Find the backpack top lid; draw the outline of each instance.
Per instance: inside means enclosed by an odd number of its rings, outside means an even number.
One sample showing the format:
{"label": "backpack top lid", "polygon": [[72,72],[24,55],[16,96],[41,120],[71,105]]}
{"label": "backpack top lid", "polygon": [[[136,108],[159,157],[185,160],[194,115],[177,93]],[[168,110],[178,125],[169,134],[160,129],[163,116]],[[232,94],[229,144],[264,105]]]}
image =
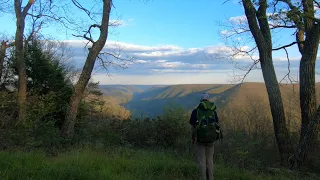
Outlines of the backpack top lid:
{"label": "backpack top lid", "polygon": [[216,107],[214,103],[209,101],[203,101],[198,105],[197,109],[205,110],[209,110],[214,111],[216,110]]}

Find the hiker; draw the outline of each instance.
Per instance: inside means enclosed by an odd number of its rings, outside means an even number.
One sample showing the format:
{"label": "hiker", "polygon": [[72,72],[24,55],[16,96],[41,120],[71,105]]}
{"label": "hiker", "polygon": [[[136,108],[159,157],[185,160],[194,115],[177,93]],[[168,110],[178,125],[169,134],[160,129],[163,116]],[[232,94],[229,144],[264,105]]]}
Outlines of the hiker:
{"label": "hiker", "polygon": [[193,110],[190,119],[191,128],[192,136],[192,143],[195,147],[196,154],[198,162],[199,169],[201,174],[201,180],[213,180],[213,163],[214,145],[214,141],[218,139],[220,135],[217,133],[220,129],[218,126],[218,117],[216,111],[216,107],[214,103],[209,101],[209,95],[206,93],[202,94],[200,99],[200,103],[197,108]]}

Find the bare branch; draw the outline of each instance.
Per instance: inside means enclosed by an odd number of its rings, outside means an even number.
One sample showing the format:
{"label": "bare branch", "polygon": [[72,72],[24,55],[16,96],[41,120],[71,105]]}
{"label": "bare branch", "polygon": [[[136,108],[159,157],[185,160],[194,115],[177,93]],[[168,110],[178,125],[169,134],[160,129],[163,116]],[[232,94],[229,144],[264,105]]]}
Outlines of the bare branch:
{"label": "bare branch", "polygon": [[301,17],[301,13],[298,8],[299,7],[294,6],[291,1],[292,0],[279,0],[277,1],[283,2],[287,4],[291,10],[287,14],[288,18],[289,18],[294,22],[298,29],[304,29],[303,23],[301,18],[302,16]]}
{"label": "bare branch", "polygon": [[320,8],[320,2],[319,2],[316,0],[313,1],[318,8]]}
{"label": "bare branch", "polygon": [[244,75],[242,80],[241,83],[243,83],[248,74],[254,69],[255,69],[256,65],[261,61],[259,60],[255,60],[253,64],[252,64]]}
{"label": "bare branch", "polygon": [[298,28],[294,25],[276,25],[268,24],[270,25],[270,29],[284,28]]}
{"label": "bare branch", "polygon": [[72,3],[78,8],[86,13],[91,20],[93,20],[92,15],[91,17],[91,12],[87,9],[82,6],[77,0],[72,0]]}
{"label": "bare branch", "polygon": [[29,10],[33,4],[34,2],[34,0],[29,0],[28,3],[24,8],[22,12],[22,17],[25,18]]}
{"label": "bare branch", "polygon": [[286,47],[282,47],[284,50],[286,54],[286,59],[287,57],[288,64],[287,69],[288,67],[288,73],[280,80],[279,84],[281,84],[281,82],[287,78],[288,78],[291,84],[295,83],[296,82],[298,81],[293,80],[290,75],[291,72],[290,65],[291,67],[290,62],[289,55],[287,51]]}
{"label": "bare branch", "polygon": [[264,39],[263,36],[263,35],[259,27],[257,20],[257,13],[255,8],[251,1],[252,0],[242,0],[243,4],[243,5],[245,8],[245,12],[249,25],[249,27],[255,39]]}
{"label": "bare branch", "polygon": [[85,35],[79,35],[71,34],[75,37],[84,38],[85,39],[92,43],[94,43],[94,40],[90,38]]}
{"label": "bare branch", "polygon": [[292,43],[276,48],[275,48],[271,50],[276,51],[281,49],[285,49],[286,52],[286,49],[285,48],[292,46],[298,43],[299,42],[293,42]]}

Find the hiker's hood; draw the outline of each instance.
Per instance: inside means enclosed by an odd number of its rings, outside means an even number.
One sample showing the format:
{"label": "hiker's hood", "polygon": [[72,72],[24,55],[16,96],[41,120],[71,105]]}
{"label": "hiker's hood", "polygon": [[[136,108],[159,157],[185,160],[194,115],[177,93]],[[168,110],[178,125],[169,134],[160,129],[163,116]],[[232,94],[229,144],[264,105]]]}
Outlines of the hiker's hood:
{"label": "hiker's hood", "polygon": [[206,101],[202,101],[198,106],[199,109],[212,110],[216,110],[216,107],[214,103],[212,102]]}

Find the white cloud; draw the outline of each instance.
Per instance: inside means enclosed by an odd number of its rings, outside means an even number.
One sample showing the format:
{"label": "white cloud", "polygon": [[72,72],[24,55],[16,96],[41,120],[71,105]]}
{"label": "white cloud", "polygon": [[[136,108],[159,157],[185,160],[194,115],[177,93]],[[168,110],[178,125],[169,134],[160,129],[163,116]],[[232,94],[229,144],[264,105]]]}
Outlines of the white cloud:
{"label": "white cloud", "polygon": [[220,34],[224,36],[230,35],[230,31],[226,30],[222,30],[221,32],[220,30]]}
{"label": "white cloud", "polygon": [[142,60],[135,60],[135,64],[136,63],[144,64],[149,62],[150,61]]}
{"label": "white cloud", "polygon": [[125,25],[125,21],[123,20],[109,20],[109,26],[121,26]]}
{"label": "white cloud", "polygon": [[155,84],[153,85],[162,84],[164,85],[169,84],[204,84],[225,83],[229,83],[226,81],[228,78],[228,74],[224,72],[210,73],[183,73],[181,74],[177,73],[173,73],[167,72],[169,73],[161,74],[152,74],[147,76],[145,75],[132,75],[114,74],[112,77],[102,74],[97,75],[93,76],[93,79],[100,82],[100,84],[151,84],[149,85]]}
{"label": "white cloud", "polygon": [[240,15],[242,16],[238,16],[230,17],[229,20],[232,24],[243,24],[247,23],[247,19],[245,15]]}
{"label": "white cloud", "polygon": [[169,68],[177,68],[182,66],[186,63],[178,62],[163,62],[165,63],[161,63],[160,66],[160,67]]}
{"label": "white cloud", "polygon": [[157,60],[154,62],[159,63],[163,63],[168,61],[166,60]]}
{"label": "white cloud", "polygon": [[[288,61],[287,57],[279,57],[277,58],[272,59],[275,61]],[[302,58],[300,57],[290,57],[289,60],[292,61],[298,61]]]}
{"label": "white cloud", "polygon": [[114,19],[110,20],[109,21],[109,26],[116,26],[114,27],[123,26],[127,26],[131,24],[131,23],[135,20],[131,18],[127,20]]}
{"label": "white cloud", "polygon": [[149,51],[155,52],[170,51],[174,51],[181,50],[182,48],[178,46],[172,45],[161,45],[151,46],[147,46],[132,44],[121,42],[111,41],[107,41],[105,48],[116,49],[120,49],[124,51],[136,51],[140,52]]}
{"label": "white cloud", "polygon": [[[108,73],[115,77],[108,80],[107,76],[100,74],[92,76],[104,84],[111,83],[115,84],[120,83],[125,83],[129,84],[133,82],[137,84],[162,84],[189,83],[218,83],[227,82],[236,70],[234,69],[234,63],[239,67],[246,67],[252,63],[252,61],[246,54],[239,54],[233,57],[233,65],[230,61],[230,56],[235,52],[232,48],[221,45],[212,46],[201,48],[183,48],[172,45],[165,45],[145,46],[120,42],[109,41],[104,51],[117,50],[109,47],[116,45],[114,44],[122,45],[123,49],[121,51],[123,57],[134,55],[136,56],[135,63],[129,63],[127,69],[117,69],[109,68]],[[68,41],[74,51],[74,60],[80,70],[86,58],[86,54],[83,49],[84,43],[80,41]],[[278,77],[282,78],[282,74],[285,75],[287,66],[286,57],[281,57],[281,53],[280,56],[274,57],[274,62],[277,72]],[[292,69],[298,67],[299,63],[299,57],[290,56]],[[250,76],[249,81],[257,81],[257,79],[263,80],[260,73]],[[249,49],[252,47],[244,46],[240,48],[244,51]],[[111,58],[107,60],[115,61],[117,60]],[[140,79],[131,80],[136,77]],[[192,78],[195,76],[201,79]],[[243,73],[243,70],[237,73]],[[254,58],[259,59],[255,55]],[[103,71],[99,71],[101,74]]]}
{"label": "white cloud", "polygon": [[211,70],[191,69],[187,70],[181,69],[152,69],[152,72],[163,73],[222,73],[230,71],[228,70]]}

